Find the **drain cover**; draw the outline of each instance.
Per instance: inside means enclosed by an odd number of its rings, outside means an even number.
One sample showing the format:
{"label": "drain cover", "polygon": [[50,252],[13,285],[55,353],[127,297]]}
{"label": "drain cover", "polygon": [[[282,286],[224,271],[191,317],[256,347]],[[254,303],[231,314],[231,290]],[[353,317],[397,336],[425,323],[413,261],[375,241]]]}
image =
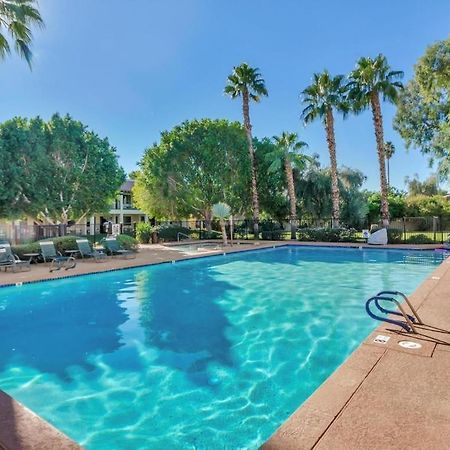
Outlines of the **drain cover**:
{"label": "drain cover", "polygon": [[423,346],[419,343],[411,341],[400,341],[398,344],[402,347],[408,349],[418,349],[422,347]]}

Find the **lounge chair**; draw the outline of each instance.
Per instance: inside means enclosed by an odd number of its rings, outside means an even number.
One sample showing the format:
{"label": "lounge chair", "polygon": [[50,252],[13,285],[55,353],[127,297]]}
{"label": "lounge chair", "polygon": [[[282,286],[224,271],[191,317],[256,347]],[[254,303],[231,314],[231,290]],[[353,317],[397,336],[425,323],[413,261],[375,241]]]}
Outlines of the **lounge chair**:
{"label": "lounge chair", "polygon": [[45,263],[50,262],[50,272],[62,269],[63,267],[66,271],[75,267],[76,267],[76,262],[74,257],[70,256],[64,256],[59,252],[57,252],[54,243],[51,241],[40,241],[39,245],[40,243],[41,253]]}
{"label": "lounge chair", "polygon": [[99,262],[106,259],[108,257],[107,256],[104,252],[95,250],[92,249],[87,239],[77,239],[76,241],[80,254],[82,258],[94,258],[95,262]]}
{"label": "lounge chair", "polygon": [[0,246],[0,268],[4,267],[6,271],[9,267],[14,273],[18,269],[22,270],[23,269],[31,270],[30,264],[31,260],[25,261],[21,260],[17,255],[13,253],[11,247],[9,243],[2,243]]}
{"label": "lounge chair", "polygon": [[122,256],[126,259],[128,259],[135,258],[135,254],[132,251],[121,248],[116,238],[114,237],[107,237],[105,240],[105,245],[107,252],[113,256]]}

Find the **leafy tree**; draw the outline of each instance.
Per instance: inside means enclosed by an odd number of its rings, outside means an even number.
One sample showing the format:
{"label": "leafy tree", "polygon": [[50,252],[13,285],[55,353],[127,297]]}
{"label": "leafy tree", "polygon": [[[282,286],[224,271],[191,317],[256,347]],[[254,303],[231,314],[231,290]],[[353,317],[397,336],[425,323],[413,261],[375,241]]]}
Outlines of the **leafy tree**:
{"label": "leafy tree", "polygon": [[446,197],[439,195],[428,196],[424,195],[416,195],[414,196],[410,196],[406,198],[406,215],[411,217],[426,216],[433,216],[450,215],[450,203]]}
{"label": "leafy tree", "polygon": [[123,171],[119,166],[115,149],[111,147],[107,139],[101,139],[80,122],[73,119],[69,116],[61,117],[56,114],[46,123],[39,118],[31,119],[17,118],[0,125],[0,170],[2,187],[0,197],[0,216],[19,217],[23,215],[40,216],[52,222],[66,223],[70,220],[76,220],[90,213],[105,211],[125,177]]}
{"label": "leafy tree", "polygon": [[449,174],[450,166],[450,37],[430,46],[419,60],[415,67],[413,80],[409,81],[399,97],[397,113],[394,122],[394,127],[404,139],[407,147],[414,147],[420,149],[422,153],[429,155],[438,161],[440,170],[443,175]]}
{"label": "leafy tree", "polygon": [[137,177],[134,192],[136,204],[148,214],[160,218],[185,218],[193,215],[204,219],[208,229],[211,229],[212,211],[213,204],[225,202],[231,205],[233,213],[245,214],[249,208],[250,165],[247,153],[247,146],[245,133],[240,123],[221,120],[202,119],[184,122],[171,130],[163,132],[159,143],[155,144],[146,150],[140,164],[140,172]]}
{"label": "leafy tree", "polygon": [[31,69],[32,55],[30,47],[32,40],[31,26],[36,25],[43,28],[44,22],[36,6],[36,0],[0,0],[0,22],[1,26],[0,37],[0,58],[4,59],[11,51],[11,43],[19,55],[26,60]]}
{"label": "leafy tree", "polygon": [[[260,140],[254,139],[255,154],[257,167],[258,167],[257,178],[261,211],[262,218],[276,219],[281,224],[289,215],[289,204],[286,192],[286,179],[282,170],[274,171],[269,171],[272,161],[268,155],[277,151],[275,143],[270,138],[265,138]],[[298,179],[298,170],[294,167],[293,171],[294,175],[294,179]]]}
{"label": "leafy tree", "polygon": [[307,105],[304,109],[302,113],[303,120],[307,123],[311,122],[318,118],[323,120],[326,132],[326,136],[330,158],[333,209],[332,214],[333,227],[339,227],[340,211],[340,197],[337,166],[335,137],[334,128],[334,117],[333,110],[346,114],[348,110],[348,106],[345,97],[346,89],[344,85],[344,77],[340,75],[333,77],[326,71],[314,74],[313,79],[313,83],[302,92],[303,99],[303,103]]}
{"label": "leafy tree", "polygon": [[15,118],[0,125],[0,217],[15,219],[26,215],[35,216],[45,207],[45,197],[42,192],[42,187],[48,184],[47,168],[48,164],[47,150],[48,146],[48,136],[45,129],[45,122],[39,118],[29,120],[22,118]]}
{"label": "leafy tree", "polygon": [[403,72],[399,71],[392,71],[389,66],[386,57],[380,54],[376,58],[364,57],[359,59],[356,64],[356,68],[350,73],[348,87],[349,90],[348,97],[354,112],[358,113],[370,107],[372,112],[376,140],[380,174],[381,212],[381,218],[384,226],[388,226],[389,220],[388,189],[386,177],[384,141],[382,116],[380,102],[380,94],[384,100],[395,103],[398,95],[398,90],[402,88],[402,84],[397,80],[403,77]]}
{"label": "leafy tree", "polygon": [[384,145],[384,149],[386,162],[387,168],[387,179],[388,189],[390,185],[390,160],[393,156],[395,153],[395,148],[394,144],[390,141],[386,141]]}
{"label": "leafy tree", "polygon": [[244,125],[247,138],[249,157],[250,161],[251,173],[252,202],[254,234],[256,239],[258,239],[259,233],[259,202],[257,184],[257,174],[253,144],[252,127],[250,119],[249,106],[250,101],[259,102],[262,96],[267,96],[268,92],[265,86],[264,78],[262,78],[258,68],[253,68],[243,62],[240,66],[235,66],[232,73],[228,77],[226,86],[224,92],[232,98],[242,97],[242,102]]}
{"label": "leafy tree", "polygon": [[[390,207],[390,215],[392,219],[400,218],[405,216],[406,210],[405,211],[406,204],[405,195],[402,193],[394,191],[391,189],[388,195],[388,200]],[[381,203],[381,194],[378,192],[366,192],[367,197],[368,217],[370,224],[378,223],[380,219]]]}
{"label": "leafy tree", "polygon": [[360,171],[346,167],[342,167],[339,172],[340,190],[342,194],[341,218],[343,223],[350,227],[359,228],[366,223],[368,208],[366,198],[363,192],[361,192],[361,188],[367,177]]}
{"label": "leafy tree", "polygon": [[407,186],[409,196],[414,196],[423,195],[427,196],[440,195],[445,195],[446,191],[439,189],[439,181],[437,175],[430,175],[427,179],[422,182],[416,173],[413,178],[407,177],[405,178],[405,182]]}
{"label": "leafy tree", "polygon": [[274,136],[275,147],[272,152],[266,155],[270,163],[269,172],[278,172],[284,169],[285,173],[290,204],[290,215],[291,239],[296,239],[297,223],[297,200],[294,181],[293,166],[300,170],[304,169],[309,159],[306,155],[301,154],[301,150],[308,146],[304,141],[299,141],[297,133],[282,132],[280,136]]}
{"label": "leafy tree", "polygon": [[[330,218],[332,211],[331,170],[328,168],[321,168],[317,159],[315,164],[311,164],[308,169],[296,183],[297,189],[297,194],[301,201],[300,205],[305,215],[313,219],[319,221]],[[360,227],[365,221],[368,210],[365,193],[361,192],[361,187],[366,178],[360,171],[345,167],[343,167],[338,171],[339,189],[341,194],[340,199],[341,222],[346,225],[352,227]]]}

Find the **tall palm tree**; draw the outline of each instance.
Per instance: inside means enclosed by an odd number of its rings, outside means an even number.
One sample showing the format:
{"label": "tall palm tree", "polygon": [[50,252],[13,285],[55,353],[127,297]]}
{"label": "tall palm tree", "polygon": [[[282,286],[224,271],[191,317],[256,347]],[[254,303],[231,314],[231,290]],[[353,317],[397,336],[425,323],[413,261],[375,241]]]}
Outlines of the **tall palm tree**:
{"label": "tall palm tree", "polygon": [[386,141],[384,145],[384,149],[386,162],[387,166],[387,180],[388,190],[390,186],[390,160],[395,153],[395,148],[394,144],[390,141]]}
{"label": "tall palm tree", "polygon": [[251,165],[252,206],[255,239],[259,239],[259,201],[257,187],[256,174],[255,153],[253,145],[252,128],[250,119],[249,106],[250,101],[260,102],[262,96],[267,96],[268,92],[265,86],[264,78],[262,78],[258,68],[252,68],[247,63],[243,63],[238,66],[234,66],[232,74],[228,76],[224,92],[232,98],[242,97],[242,102],[244,125],[248,143],[249,154]]}
{"label": "tall palm tree", "polygon": [[384,227],[389,226],[388,188],[386,179],[385,158],[385,151],[383,129],[383,123],[380,102],[380,94],[384,100],[395,104],[398,94],[398,90],[403,87],[402,83],[398,80],[403,77],[403,71],[392,71],[387,61],[386,57],[380,54],[375,58],[363,57],[358,60],[355,68],[349,75],[349,82],[347,86],[349,90],[348,97],[354,112],[358,113],[370,107],[372,111],[379,165],[380,179],[381,206],[380,210],[382,222]]}
{"label": "tall palm tree", "polygon": [[307,147],[306,143],[298,140],[297,133],[282,132],[280,136],[274,136],[273,139],[276,144],[273,151],[268,153],[266,156],[271,163],[269,167],[269,171],[276,172],[284,168],[287,182],[287,187],[290,204],[290,215],[291,239],[296,239],[297,223],[297,200],[294,181],[293,168],[303,169],[310,158],[305,155],[300,153],[303,148]]}
{"label": "tall palm tree", "polygon": [[322,120],[325,126],[326,136],[330,158],[332,198],[332,224],[333,228],[339,227],[340,215],[340,196],[338,179],[335,136],[334,127],[334,109],[345,116],[348,111],[348,105],[346,101],[346,89],[343,75],[339,75],[332,77],[327,70],[320,73],[314,73],[312,84],[302,91],[302,101],[306,106],[302,112],[302,117],[306,125],[318,118]]}
{"label": "tall palm tree", "polygon": [[36,0],[0,0],[0,59],[4,59],[11,51],[11,43],[19,55],[26,60],[31,69],[32,54],[30,47],[32,40],[31,26],[34,25],[41,27],[45,24],[36,6]]}

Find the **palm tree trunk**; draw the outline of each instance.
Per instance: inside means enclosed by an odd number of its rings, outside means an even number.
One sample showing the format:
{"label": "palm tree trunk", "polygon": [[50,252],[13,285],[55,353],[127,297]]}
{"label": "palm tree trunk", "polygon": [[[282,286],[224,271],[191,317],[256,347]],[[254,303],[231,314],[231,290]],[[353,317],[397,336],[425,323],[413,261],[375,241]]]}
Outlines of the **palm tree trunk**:
{"label": "palm tree trunk", "polygon": [[286,158],[284,162],[285,166],[285,170],[287,181],[288,192],[290,203],[290,219],[291,235],[291,239],[296,239],[297,223],[296,198],[294,182],[292,166]]}
{"label": "palm tree trunk", "polygon": [[387,170],[387,183],[388,189],[389,191],[390,183],[390,158],[386,158]]}
{"label": "palm tree trunk", "polygon": [[220,224],[222,233],[223,245],[226,246],[227,246],[227,238],[225,222],[223,218],[220,218]]}
{"label": "palm tree trunk", "polygon": [[257,188],[255,156],[254,152],[252,136],[252,128],[250,120],[249,109],[249,95],[246,90],[243,94],[243,110],[244,126],[246,133],[248,144],[249,154],[251,166],[251,176],[252,198],[253,223],[254,233],[255,239],[259,239],[259,201]]}
{"label": "palm tree trunk", "polygon": [[386,176],[385,157],[384,142],[382,116],[378,92],[372,92],[371,97],[371,103],[377,148],[378,158],[379,162],[380,182],[381,206],[380,210],[382,223],[383,227],[387,227],[389,224],[388,192]]}
{"label": "palm tree trunk", "polygon": [[326,135],[330,158],[331,178],[332,204],[332,227],[337,229],[340,225],[340,194],[339,190],[337,166],[336,147],[334,129],[334,120],[332,108],[328,108],[325,119]]}

